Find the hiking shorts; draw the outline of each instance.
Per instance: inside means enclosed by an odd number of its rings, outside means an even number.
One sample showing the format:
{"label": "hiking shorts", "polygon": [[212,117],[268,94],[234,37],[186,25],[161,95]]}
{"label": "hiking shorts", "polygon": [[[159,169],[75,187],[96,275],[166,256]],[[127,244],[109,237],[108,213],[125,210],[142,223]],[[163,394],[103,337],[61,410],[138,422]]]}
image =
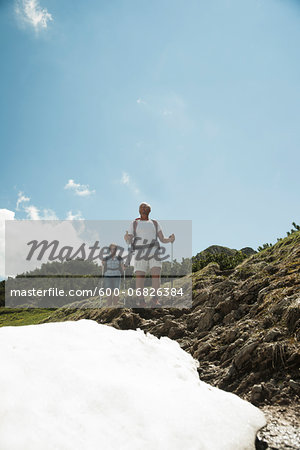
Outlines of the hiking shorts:
{"label": "hiking shorts", "polygon": [[120,289],[120,287],[121,277],[119,276],[108,276],[104,277],[104,289],[111,289],[112,291],[115,289]]}
{"label": "hiking shorts", "polygon": [[162,262],[153,257],[154,253],[155,253],[156,249],[152,249],[154,250],[149,254],[149,258],[144,258],[136,259],[136,255],[135,254],[134,263],[134,272],[140,271],[143,272],[150,272],[152,268],[156,267],[157,268],[161,268],[162,266]]}

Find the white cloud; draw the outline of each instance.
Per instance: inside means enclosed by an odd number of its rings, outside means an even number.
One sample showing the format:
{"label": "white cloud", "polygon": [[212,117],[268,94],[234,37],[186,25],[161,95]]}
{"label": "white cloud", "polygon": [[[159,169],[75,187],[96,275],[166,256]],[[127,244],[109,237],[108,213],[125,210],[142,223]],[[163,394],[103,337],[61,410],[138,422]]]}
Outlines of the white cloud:
{"label": "white cloud", "polygon": [[134,181],[132,180],[130,176],[127,172],[123,172],[122,175],[120,182],[122,184],[126,186],[136,195],[140,193],[140,192]]}
{"label": "white cloud", "polygon": [[53,210],[49,209],[43,209],[41,212],[36,206],[32,205],[30,205],[24,208],[25,211],[29,220],[58,220],[58,218],[56,214]]}
{"label": "white cloud", "polygon": [[[19,229],[23,231],[18,236],[18,229],[9,242],[14,242],[14,249],[19,246],[15,243],[19,241],[23,243],[24,237],[24,230],[29,233],[33,230],[48,229],[39,227],[49,226],[49,230],[58,230],[62,226],[66,227],[66,232],[64,235],[66,240],[70,238],[70,236],[73,241],[82,242],[82,238],[79,237],[84,230],[84,225],[80,228],[69,225],[63,220],[59,220],[55,212],[51,209],[44,208],[40,209],[32,204],[27,204],[30,202],[30,198],[20,191],[18,195],[16,206],[16,210],[26,214],[26,219],[36,221],[35,224],[29,221],[27,226],[22,220],[18,220],[23,223],[22,228]],[[5,220],[15,220],[15,212],[7,209],[0,209],[0,279],[5,277]],[[77,213],[72,213],[72,211],[68,211],[65,220],[83,220],[82,214],[79,210]],[[12,258],[14,263],[20,256],[20,264],[24,261],[23,254],[16,255],[15,253],[9,257]],[[58,221],[57,224],[41,222],[37,221],[49,221],[53,220]],[[13,275],[17,273],[17,271],[9,273],[9,275]],[[10,234],[15,232],[11,229]],[[56,234],[51,232],[54,236]]]}
{"label": "white cloud", "polygon": [[30,198],[25,196],[23,192],[20,191],[18,194],[18,197],[16,206],[16,210],[18,211],[20,206],[23,202],[27,202],[30,201]]}
{"label": "white cloud", "polygon": [[0,209],[0,277],[4,279],[5,273],[5,220],[14,220],[15,216],[14,212],[7,209]]}
{"label": "white cloud", "polygon": [[[35,221],[35,224],[28,222],[28,225],[23,225],[28,232],[32,230],[40,230],[39,227],[48,226],[53,229],[61,224],[65,223],[68,231],[64,234],[67,240],[71,235],[73,240],[79,240],[79,236],[84,230],[84,222],[81,227],[70,225],[70,226],[64,221],[80,220],[84,220],[82,213],[78,210],[75,214],[71,210],[67,212],[66,219],[60,220],[52,209],[46,208],[39,209],[38,207],[30,203],[30,197],[28,197],[21,191],[19,191],[15,210],[26,215],[25,219]],[[15,212],[7,209],[0,209],[0,278],[5,278],[5,220],[14,220],[22,222],[22,219],[15,219]],[[69,181],[68,185],[73,189],[81,190],[79,195],[87,195],[82,193],[84,189],[88,189],[88,187],[74,183],[73,179]],[[24,236],[21,234],[19,237],[17,232],[10,242],[18,242],[18,240],[24,240]],[[53,220],[57,221],[57,224],[50,223],[40,222],[38,221],[51,221]],[[16,254],[11,256],[16,259]],[[18,272],[9,274],[13,275]],[[88,191],[91,193],[96,191]],[[15,231],[11,230],[12,234]],[[81,237],[79,242],[82,242]]]}
{"label": "white cloud", "polygon": [[27,215],[27,218],[30,220],[40,220],[39,213],[39,212],[38,208],[33,205],[29,205],[29,206],[24,207],[24,209]]}
{"label": "white cloud", "polygon": [[127,185],[125,184],[129,185],[130,181],[130,178],[128,173],[124,172],[123,172],[121,180],[121,183]]}
{"label": "white cloud", "polygon": [[67,184],[66,184],[64,188],[67,189],[73,190],[76,195],[84,197],[84,196],[88,196],[96,192],[95,190],[90,190],[88,185],[84,185],[79,183],[75,183],[75,181],[71,179],[69,179]]}
{"label": "white cloud", "polygon": [[75,214],[73,214],[71,210],[67,212],[66,220],[84,220],[84,219],[81,212],[79,211]]}
{"label": "white cloud", "polygon": [[16,14],[23,23],[31,25],[36,31],[47,28],[48,22],[53,20],[52,16],[46,8],[42,8],[39,3],[39,0],[16,0],[15,7]]}
{"label": "white cloud", "polygon": [[27,219],[32,220],[58,220],[58,218],[55,212],[51,209],[44,208],[44,209],[40,211],[36,206],[31,204],[27,205],[27,204],[30,200],[30,197],[28,197],[21,191],[19,191],[18,196],[16,207],[16,211],[23,211],[27,214]]}
{"label": "white cloud", "polygon": [[41,220],[58,220],[58,218],[55,212],[51,209],[43,209],[43,212],[41,216],[40,217]]}
{"label": "white cloud", "polygon": [[28,243],[34,240],[40,241],[45,240],[51,243],[54,239],[59,241],[59,248],[66,246],[71,246],[78,249],[81,244],[85,242],[80,234],[82,228],[75,226],[73,222],[62,220],[52,221],[35,220],[31,221],[15,220],[13,226],[7,227],[6,240],[7,246],[10,250],[6,256],[6,264],[5,266],[6,276],[11,276],[35,269],[48,261],[49,252],[46,252],[43,258],[39,262],[35,257],[30,260],[27,259],[29,248]]}
{"label": "white cloud", "polygon": [[147,105],[146,104],[146,102],[141,98],[139,98],[135,101],[139,104]]}

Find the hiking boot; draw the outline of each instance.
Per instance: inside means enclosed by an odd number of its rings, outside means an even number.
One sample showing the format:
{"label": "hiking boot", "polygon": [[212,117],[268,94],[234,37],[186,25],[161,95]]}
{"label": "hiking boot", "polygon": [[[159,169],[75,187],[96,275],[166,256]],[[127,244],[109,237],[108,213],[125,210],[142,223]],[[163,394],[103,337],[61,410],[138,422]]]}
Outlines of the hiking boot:
{"label": "hiking boot", "polygon": [[161,308],[162,306],[157,297],[153,298],[150,302],[150,307],[153,308]]}
{"label": "hiking boot", "polygon": [[146,302],[144,298],[143,298],[139,300],[138,306],[142,308],[147,308],[147,306]]}

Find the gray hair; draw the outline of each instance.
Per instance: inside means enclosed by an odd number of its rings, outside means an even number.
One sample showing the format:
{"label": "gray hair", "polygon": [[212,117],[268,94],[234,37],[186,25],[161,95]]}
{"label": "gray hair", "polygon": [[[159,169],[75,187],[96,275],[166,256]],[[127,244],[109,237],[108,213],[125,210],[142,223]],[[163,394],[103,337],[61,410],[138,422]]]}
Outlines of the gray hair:
{"label": "gray hair", "polygon": [[150,208],[151,211],[151,205],[149,203],[145,202],[141,202],[140,205],[140,206],[143,205],[148,206],[146,207]]}

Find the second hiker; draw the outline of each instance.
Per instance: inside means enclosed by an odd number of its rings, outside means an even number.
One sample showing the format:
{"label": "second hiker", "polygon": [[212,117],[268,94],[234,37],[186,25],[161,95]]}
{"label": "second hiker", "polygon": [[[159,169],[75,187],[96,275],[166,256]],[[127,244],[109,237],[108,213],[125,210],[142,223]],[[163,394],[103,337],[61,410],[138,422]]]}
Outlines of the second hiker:
{"label": "second hiker", "polygon": [[121,256],[116,254],[117,250],[117,244],[110,244],[109,248],[110,252],[108,256],[103,259],[104,288],[108,297],[107,306],[118,306],[121,277],[124,270],[123,260]]}

